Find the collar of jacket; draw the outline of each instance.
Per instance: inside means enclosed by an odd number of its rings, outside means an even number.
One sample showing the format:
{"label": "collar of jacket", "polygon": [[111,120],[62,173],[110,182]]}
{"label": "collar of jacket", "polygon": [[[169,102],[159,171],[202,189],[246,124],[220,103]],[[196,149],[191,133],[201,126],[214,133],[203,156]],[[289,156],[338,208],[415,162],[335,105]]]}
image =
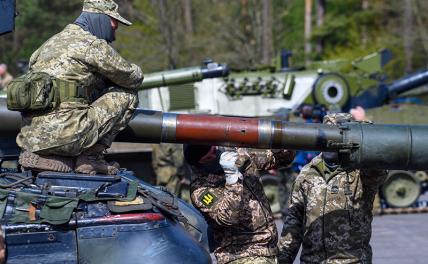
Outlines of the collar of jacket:
{"label": "collar of jacket", "polygon": [[318,156],[314,158],[311,162],[311,167],[317,171],[324,179],[327,183],[338,174],[345,171],[342,167],[339,166],[333,171],[330,170],[323,159],[322,158],[320,153]]}

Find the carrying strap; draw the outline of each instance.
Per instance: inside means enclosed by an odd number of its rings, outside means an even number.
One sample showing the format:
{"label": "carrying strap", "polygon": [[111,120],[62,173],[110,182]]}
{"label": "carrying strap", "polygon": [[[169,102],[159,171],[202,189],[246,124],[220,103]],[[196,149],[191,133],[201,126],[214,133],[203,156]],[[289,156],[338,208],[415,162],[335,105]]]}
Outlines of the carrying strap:
{"label": "carrying strap", "polygon": [[161,211],[171,217],[176,218],[179,222],[183,223],[187,229],[188,222],[187,218],[183,215],[179,209],[177,197],[166,189],[167,188],[162,188],[160,193],[156,193],[149,190],[139,185],[138,193],[151,202],[153,206],[157,207]]}

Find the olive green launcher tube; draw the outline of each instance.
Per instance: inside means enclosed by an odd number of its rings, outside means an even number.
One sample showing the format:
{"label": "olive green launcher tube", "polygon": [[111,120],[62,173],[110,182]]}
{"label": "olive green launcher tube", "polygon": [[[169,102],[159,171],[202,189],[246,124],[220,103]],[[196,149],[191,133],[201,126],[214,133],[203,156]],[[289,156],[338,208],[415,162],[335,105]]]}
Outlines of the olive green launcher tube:
{"label": "olive green launcher tube", "polygon": [[230,146],[240,146],[256,148],[284,148],[300,150],[333,151],[339,152],[344,165],[355,168],[428,170],[428,126],[381,125],[354,123],[346,123],[336,126],[321,124],[306,124],[254,118],[227,117],[221,116],[176,114],[145,110],[139,110],[125,131],[119,134],[117,141],[125,141],[155,143],[161,142],[203,144]]}

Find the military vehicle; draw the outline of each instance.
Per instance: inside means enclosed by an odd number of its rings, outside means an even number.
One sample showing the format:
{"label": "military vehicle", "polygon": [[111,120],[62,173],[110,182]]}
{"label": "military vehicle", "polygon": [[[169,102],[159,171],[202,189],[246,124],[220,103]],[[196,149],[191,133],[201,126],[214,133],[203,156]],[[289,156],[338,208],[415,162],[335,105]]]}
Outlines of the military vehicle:
{"label": "military vehicle", "polygon": [[[384,49],[367,56],[351,61],[336,60],[314,63],[310,69],[298,68],[289,68],[288,63],[288,55],[283,55],[281,66],[275,71],[264,70],[241,72],[233,72],[226,77],[207,80],[190,85],[180,86],[170,86],[144,92],[146,98],[142,106],[149,109],[174,111],[180,110],[204,113],[251,117],[270,116],[283,109],[295,111],[302,103],[324,105],[330,109],[336,109],[347,110],[355,104],[359,104],[361,100],[366,101],[369,94],[374,99],[383,103],[388,99],[384,87],[394,87],[394,84],[386,85],[383,69],[392,56],[390,50]],[[396,85],[403,87],[402,82]],[[368,90],[365,94],[360,96],[361,93]],[[405,90],[396,91],[400,93]],[[426,82],[425,78],[422,82]]]}
{"label": "military vehicle", "polygon": [[[40,263],[62,262],[67,263],[132,263],[143,260],[147,263],[211,263],[208,251],[206,224],[201,216],[189,206],[161,188],[153,187],[135,177],[132,172],[122,169],[117,176],[98,175],[94,176],[70,173],[20,171],[16,166],[2,166],[7,162],[16,162],[19,150],[14,143],[15,136],[20,128],[20,113],[8,111],[3,102],[0,106],[0,120],[6,124],[2,129],[0,138],[1,176],[0,189],[1,219],[6,235],[7,263],[25,263],[36,259]],[[203,115],[191,115],[159,112],[148,110],[138,110],[126,130],[118,134],[117,141],[155,143],[161,142],[207,144],[264,148],[284,148],[325,151],[338,151],[343,165],[357,168],[366,167],[385,169],[428,170],[428,153],[425,136],[428,132],[428,126],[400,126],[347,123],[336,126],[317,124],[290,123],[279,120]]]}
{"label": "military vehicle", "polygon": [[[26,263],[37,259],[37,263],[136,263],[144,259],[144,263],[211,263],[209,252],[207,225],[201,214],[195,209],[162,187],[154,187],[140,179],[145,176],[143,171],[138,177],[131,171],[123,169],[115,176],[98,175],[93,176],[71,173],[66,174],[51,172],[32,173],[31,171],[20,171],[17,161],[20,151],[15,141],[21,118],[19,113],[8,111],[6,107],[6,95],[0,97],[0,112],[4,115],[2,121],[9,122],[10,126],[0,133],[0,186],[2,225],[6,234],[7,252],[7,263]],[[181,83],[199,81],[203,79],[228,75],[228,66],[209,61],[203,66],[170,71],[171,75],[156,74],[161,79],[146,78],[142,87],[155,87],[166,82]],[[144,168],[144,164],[139,164],[141,157],[130,161],[132,155],[136,155],[125,150],[128,162],[131,166]],[[182,71],[188,74],[183,76]]]}

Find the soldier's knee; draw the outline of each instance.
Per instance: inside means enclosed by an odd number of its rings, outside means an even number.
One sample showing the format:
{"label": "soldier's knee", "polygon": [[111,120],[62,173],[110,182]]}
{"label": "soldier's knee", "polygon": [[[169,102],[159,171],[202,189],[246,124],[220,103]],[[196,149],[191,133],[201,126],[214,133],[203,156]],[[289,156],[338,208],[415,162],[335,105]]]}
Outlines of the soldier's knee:
{"label": "soldier's knee", "polygon": [[117,104],[119,103],[119,104],[123,106],[127,106],[128,109],[134,109],[138,107],[139,100],[138,99],[138,95],[137,91],[133,90],[116,87],[113,87],[108,90],[108,92],[103,95],[104,100],[111,101]]}

